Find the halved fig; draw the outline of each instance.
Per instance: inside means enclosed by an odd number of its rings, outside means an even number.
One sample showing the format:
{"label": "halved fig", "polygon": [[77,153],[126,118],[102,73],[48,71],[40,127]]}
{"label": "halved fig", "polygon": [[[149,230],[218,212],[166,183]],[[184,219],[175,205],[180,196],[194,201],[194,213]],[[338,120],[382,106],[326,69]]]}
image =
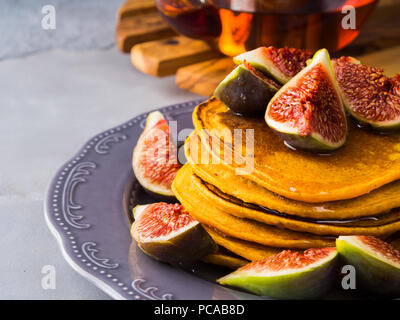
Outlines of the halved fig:
{"label": "halved fig", "polygon": [[217,246],[198,221],[194,220],[184,208],[179,204],[169,204],[161,202],[145,205],[138,205],[133,209],[133,213],[135,220],[131,228],[131,234],[144,253],[158,260],[169,263],[173,265],[187,265],[217,250]]}
{"label": "halved fig", "polygon": [[351,115],[363,124],[368,124],[376,128],[384,130],[400,129],[400,75],[390,78],[385,76],[382,69],[363,65],[357,60],[351,57],[342,57],[332,61],[332,63],[345,107]]}
{"label": "halved fig", "polygon": [[335,248],[319,248],[315,249],[309,249],[302,253],[285,250],[275,255],[259,261],[252,262],[230,274],[219,279],[217,281],[222,284],[242,288],[256,294],[281,299],[306,299],[317,298],[329,291],[335,280],[335,274],[337,270],[337,252]]}
{"label": "halved fig", "polygon": [[174,195],[171,189],[172,182],[177,172],[181,166],[177,161],[176,148],[171,140],[169,127],[167,122],[163,116],[158,110],[148,115],[145,127],[134,149],[133,154],[132,164],[135,175],[140,184],[149,192],[162,196],[173,197]]}
{"label": "halved fig", "polygon": [[271,46],[269,47],[262,47],[240,54],[233,59],[236,64],[241,64],[246,62],[258,70],[270,76],[283,85],[304,68],[308,59],[312,57],[311,53],[307,51],[299,49],[285,47],[283,48],[276,48]]}
{"label": "halved fig", "polygon": [[297,148],[316,151],[327,151],[339,148],[345,143],[347,135],[347,122],[345,113],[331,65],[329,55],[326,49],[322,49],[315,54],[310,64],[283,86],[271,100],[267,108],[265,119],[269,127],[273,129],[288,145]]}
{"label": "halved fig", "polygon": [[252,67],[249,64],[245,63],[235,68],[217,87],[214,93],[215,96],[229,107],[235,113],[255,115],[256,114],[263,114],[269,101],[279,89],[281,86],[273,80],[267,77],[261,72]]}
{"label": "halved fig", "polygon": [[389,244],[377,238],[370,236],[340,236],[336,241],[336,246],[339,253],[343,258],[345,263],[353,265],[356,270],[357,285],[360,284],[360,286],[372,292],[387,296],[400,297],[400,251]]}

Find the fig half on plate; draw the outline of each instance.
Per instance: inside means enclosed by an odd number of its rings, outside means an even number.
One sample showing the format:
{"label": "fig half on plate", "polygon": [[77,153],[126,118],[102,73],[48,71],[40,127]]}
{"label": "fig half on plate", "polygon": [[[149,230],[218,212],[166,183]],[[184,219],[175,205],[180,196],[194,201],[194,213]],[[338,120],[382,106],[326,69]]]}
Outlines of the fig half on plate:
{"label": "fig half on plate", "polygon": [[336,241],[337,250],[343,258],[345,262],[354,266],[356,270],[356,274],[357,284],[372,292],[387,296],[400,297],[400,251],[395,249],[389,244],[377,238],[370,236],[340,236]]}
{"label": "fig half on plate", "polygon": [[147,118],[145,127],[137,142],[133,152],[132,165],[136,178],[144,189],[155,195],[170,198],[174,197],[171,187],[172,182],[175,177],[177,172],[181,166],[177,160],[176,149],[170,136],[170,130],[167,122],[159,110],[149,114]]}
{"label": "fig half on plate", "polygon": [[301,71],[281,88],[271,100],[269,103],[265,116],[266,123],[289,145],[295,148],[317,151],[328,151],[337,149],[344,145],[347,137],[347,120],[343,105],[333,71],[331,65],[329,54],[325,48],[316,53],[308,66]]}
{"label": "fig half on plate", "polygon": [[133,213],[135,220],[131,227],[131,235],[136,241],[139,247],[148,255],[158,260],[169,263],[173,265],[188,265],[192,262],[216,251],[217,247],[212,239],[198,221],[194,220],[184,208],[179,204],[169,204],[161,202],[145,205],[138,205],[133,209]]}
{"label": "fig half on plate", "polygon": [[245,289],[253,293],[279,299],[310,299],[319,297],[326,293],[334,283],[337,264],[337,252],[335,248],[319,248],[315,249],[307,249],[304,253],[294,252],[287,250],[262,260],[252,262],[230,274],[217,280],[219,283]]}

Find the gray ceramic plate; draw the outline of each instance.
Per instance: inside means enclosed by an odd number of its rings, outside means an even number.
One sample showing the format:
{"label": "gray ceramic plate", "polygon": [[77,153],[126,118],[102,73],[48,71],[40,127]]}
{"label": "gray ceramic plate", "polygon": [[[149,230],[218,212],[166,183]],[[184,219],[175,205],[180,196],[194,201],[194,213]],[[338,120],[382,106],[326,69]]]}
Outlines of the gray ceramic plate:
{"label": "gray ceramic plate", "polygon": [[[256,296],[225,288],[216,284],[215,279],[228,271],[214,266],[199,263],[190,270],[180,270],[154,260],[143,254],[131,240],[129,232],[129,213],[133,205],[156,202],[139,187],[131,168],[132,151],[140,134],[143,129],[147,114],[143,114],[123,124],[100,134],[91,139],[71,160],[64,164],[53,179],[49,187],[45,207],[45,215],[48,225],[60,244],[63,255],[70,265],[83,276],[88,279],[115,299],[256,299]],[[178,130],[192,127],[191,115],[193,108],[201,101],[192,101],[159,109],[168,120],[177,120]]]}

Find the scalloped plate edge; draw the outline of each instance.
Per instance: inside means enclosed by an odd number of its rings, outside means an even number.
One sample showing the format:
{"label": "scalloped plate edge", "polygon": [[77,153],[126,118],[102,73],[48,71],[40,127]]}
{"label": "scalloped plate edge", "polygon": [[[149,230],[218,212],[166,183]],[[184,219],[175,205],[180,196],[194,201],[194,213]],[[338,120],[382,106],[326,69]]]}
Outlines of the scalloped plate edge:
{"label": "scalloped plate edge", "polygon": [[47,225],[54,237],[55,237],[61,251],[63,257],[72,268],[74,270],[80,275],[89,281],[112,298],[118,300],[129,300],[123,296],[102,280],[86,271],[78,265],[68,253],[62,237],[50,219],[51,213],[49,206],[48,198],[52,188],[54,177],[57,177],[64,167],[84,149],[86,145],[96,137],[118,127],[120,127],[139,117],[147,115],[152,111],[168,109],[172,106],[190,104],[196,105],[205,100],[203,99],[195,99],[193,100],[187,101],[174,104],[158,108],[140,114],[121,124],[105,130],[95,135],[86,141],[80,149],[68,161],[64,162],[52,177],[46,189],[44,200],[44,217]]}
{"label": "scalloped plate edge", "polygon": [[46,223],[51,232],[56,239],[61,251],[63,257],[72,268],[83,277],[90,281],[92,283],[107,294],[112,298],[118,300],[127,300],[127,299],[114,290],[114,289],[98,278],[94,276],[87,272],[76,264],[66,251],[63,242],[62,238],[56,229],[50,221],[46,212],[48,209],[47,207],[44,214]]}

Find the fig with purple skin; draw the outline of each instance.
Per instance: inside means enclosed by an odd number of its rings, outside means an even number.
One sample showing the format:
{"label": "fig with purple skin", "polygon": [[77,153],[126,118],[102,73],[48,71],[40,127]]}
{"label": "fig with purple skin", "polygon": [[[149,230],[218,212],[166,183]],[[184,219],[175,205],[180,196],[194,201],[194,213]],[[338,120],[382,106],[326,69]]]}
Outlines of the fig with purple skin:
{"label": "fig with purple skin", "polygon": [[368,124],[375,128],[385,131],[389,130],[400,129],[400,75],[390,78],[385,76],[382,69],[363,65],[357,60],[351,57],[342,57],[332,61],[336,77],[344,103],[346,110],[356,119],[363,124]]}
{"label": "fig with purple skin", "polygon": [[334,150],[339,148],[344,145],[347,137],[347,120],[342,101],[339,92],[330,61],[329,55],[326,49],[322,49],[317,52],[307,67],[302,70],[281,88],[269,102],[265,116],[266,123],[272,129],[289,145],[295,148],[321,152]]}
{"label": "fig with purple skin", "polygon": [[269,47],[262,47],[240,54],[233,59],[235,63],[239,65],[245,62],[260,71],[282,84],[286,83],[306,66],[307,61],[313,56],[310,52],[304,50],[286,47],[282,48],[276,48],[271,46]]}
{"label": "fig with purple skin", "polygon": [[307,249],[304,253],[294,252],[287,250],[262,260],[252,262],[228,275],[216,280],[221,284],[242,288],[256,294],[281,299],[306,299],[317,298],[329,291],[336,279],[335,275],[337,271],[337,252],[335,248],[318,248],[316,249]]}
{"label": "fig with purple skin", "polygon": [[172,182],[181,165],[177,162],[176,149],[170,137],[170,130],[167,122],[163,116],[158,110],[149,114],[147,118],[145,127],[134,149],[132,163],[133,169],[136,177],[142,187],[151,193],[157,195],[164,197],[174,197],[171,187]]}
{"label": "fig with purple skin", "polygon": [[356,270],[357,285],[360,284],[360,286],[372,292],[387,296],[396,297],[400,297],[400,251],[396,249],[389,244],[377,238],[370,236],[340,236],[336,241],[336,246],[339,253],[346,263],[354,266]]}
{"label": "fig with purple skin", "polygon": [[217,246],[198,221],[194,220],[184,208],[179,204],[169,204],[161,202],[147,205],[138,205],[133,209],[133,213],[135,220],[131,227],[131,234],[143,252],[157,260],[169,263],[173,265],[180,265],[184,266],[209,254],[216,252]]}
{"label": "fig with purple skin", "polygon": [[214,95],[231,109],[233,112],[245,115],[252,115],[263,114],[269,101],[279,89],[281,86],[275,81],[267,77],[263,73],[252,67],[248,63],[243,63],[237,67],[219,84],[215,90]]}

